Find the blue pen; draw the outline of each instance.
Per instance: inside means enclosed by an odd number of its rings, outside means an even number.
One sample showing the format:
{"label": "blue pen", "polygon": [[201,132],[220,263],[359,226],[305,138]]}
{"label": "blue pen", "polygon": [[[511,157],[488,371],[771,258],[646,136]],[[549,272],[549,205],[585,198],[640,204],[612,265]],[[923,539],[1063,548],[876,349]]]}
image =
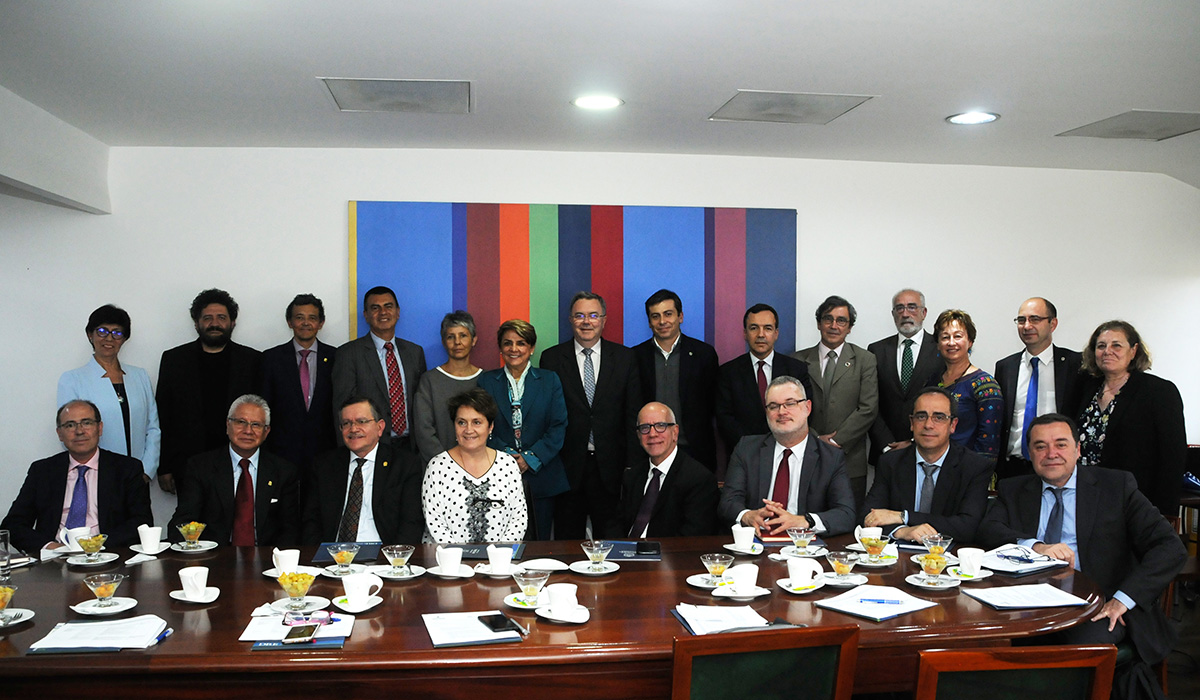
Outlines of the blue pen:
{"label": "blue pen", "polygon": [[859,599],[858,602],[863,603],[888,604],[902,604],[903,601],[898,600],[882,599]]}
{"label": "blue pen", "polygon": [[173,634],[173,628],[168,627],[157,637],[154,644],[156,645],[160,643]]}

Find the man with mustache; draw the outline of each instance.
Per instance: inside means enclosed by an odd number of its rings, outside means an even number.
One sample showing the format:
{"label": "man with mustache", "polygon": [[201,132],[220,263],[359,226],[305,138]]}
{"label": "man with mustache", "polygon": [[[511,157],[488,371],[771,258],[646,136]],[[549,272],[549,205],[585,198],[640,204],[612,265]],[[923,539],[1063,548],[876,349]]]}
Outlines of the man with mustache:
{"label": "man with mustache", "polygon": [[194,455],[223,447],[228,443],[225,426],[227,409],[236,397],[257,392],[261,384],[261,354],[256,350],[234,343],[231,338],[238,314],[238,305],[227,291],[213,288],[200,292],[192,302],[190,311],[198,336],[196,340],[165,351],[161,359],[156,397],[162,435],[159,482],[164,492],[173,493],[188,460]]}
{"label": "man with mustache", "polygon": [[870,442],[869,463],[878,466],[884,453],[910,446],[912,437],[908,409],[928,378],[941,367],[936,340],[923,327],[927,312],[925,297],[921,291],[904,288],[892,297],[892,316],[898,333],[871,343],[867,350],[875,355],[877,364],[878,396],[879,412],[869,432]]}

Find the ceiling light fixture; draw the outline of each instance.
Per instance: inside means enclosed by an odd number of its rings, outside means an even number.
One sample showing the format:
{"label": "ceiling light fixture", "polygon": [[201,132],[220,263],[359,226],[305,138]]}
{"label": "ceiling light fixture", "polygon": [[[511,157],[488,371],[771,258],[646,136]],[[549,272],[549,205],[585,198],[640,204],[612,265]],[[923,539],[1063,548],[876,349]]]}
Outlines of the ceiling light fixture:
{"label": "ceiling light fixture", "polygon": [[571,103],[580,108],[594,110],[598,110],[613,109],[623,104],[623,100],[610,96],[593,95],[589,96],[580,96]]}
{"label": "ceiling light fixture", "polygon": [[953,115],[945,118],[947,122],[958,125],[974,125],[985,124],[993,122],[1000,118],[1000,115],[994,113],[978,111],[971,111]]}

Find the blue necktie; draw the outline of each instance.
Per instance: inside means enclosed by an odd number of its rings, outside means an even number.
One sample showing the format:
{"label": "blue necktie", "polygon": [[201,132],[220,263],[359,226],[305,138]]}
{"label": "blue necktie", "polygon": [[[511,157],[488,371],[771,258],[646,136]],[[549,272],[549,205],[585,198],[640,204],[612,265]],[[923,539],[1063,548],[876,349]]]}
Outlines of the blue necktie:
{"label": "blue necktie", "polygon": [[77,470],[77,479],[74,487],[70,506],[65,524],[67,529],[85,526],[88,503],[88,492],[85,476],[88,469],[87,465],[78,465]]}
{"label": "blue necktie", "polygon": [[1055,503],[1049,515],[1045,532],[1042,541],[1046,544],[1056,544],[1061,542],[1064,513],[1062,497],[1063,488],[1050,488],[1055,498]]}
{"label": "blue necktie", "polygon": [[1028,433],[1031,423],[1037,416],[1037,404],[1039,377],[1039,361],[1038,357],[1031,357],[1031,375],[1025,403],[1024,416],[1022,430],[1022,455],[1025,459],[1029,459],[1028,444]]}

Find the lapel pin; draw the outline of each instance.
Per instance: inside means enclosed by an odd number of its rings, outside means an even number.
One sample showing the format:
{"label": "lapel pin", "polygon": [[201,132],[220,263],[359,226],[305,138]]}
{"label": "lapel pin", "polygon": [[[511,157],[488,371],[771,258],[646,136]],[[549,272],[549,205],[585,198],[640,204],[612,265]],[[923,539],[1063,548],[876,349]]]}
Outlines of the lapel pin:
{"label": "lapel pin", "polygon": [[268,483],[268,487],[273,486],[273,482],[269,480]]}
{"label": "lapel pin", "polygon": [[851,367],[851,363],[850,361],[846,361],[844,366],[848,368]]}
{"label": "lapel pin", "polygon": [[385,467],[388,466],[388,462],[384,461],[381,465]]}

